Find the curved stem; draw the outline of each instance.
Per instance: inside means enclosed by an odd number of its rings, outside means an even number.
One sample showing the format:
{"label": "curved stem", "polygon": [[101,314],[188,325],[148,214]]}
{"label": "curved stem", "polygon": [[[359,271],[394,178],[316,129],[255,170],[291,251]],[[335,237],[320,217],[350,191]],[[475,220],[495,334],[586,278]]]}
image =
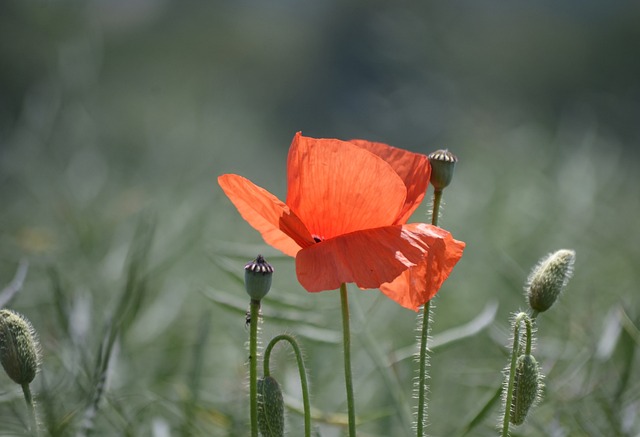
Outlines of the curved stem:
{"label": "curved stem", "polygon": [[344,357],[345,379],[348,411],[349,433],[349,437],[355,437],[356,433],[355,412],[355,406],[352,379],[351,367],[350,344],[351,346],[349,319],[349,312],[347,290],[346,284],[344,282],[340,287],[340,292],[342,312],[343,337]]}
{"label": "curved stem", "polygon": [[529,317],[524,317],[526,332],[526,345],[525,354],[529,355],[531,354],[532,342],[532,323]]}
{"label": "curved stem", "polygon": [[502,433],[502,437],[507,437],[509,434],[509,427],[514,384],[516,365],[517,359],[519,355],[520,343],[520,325],[524,320],[526,327],[526,333],[527,337],[526,342],[526,353],[530,355],[531,349],[532,330],[530,318],[526,314],[521,312],[516,317],[514,321],[514,329],[513,342],[510,367],[508,379],[507,391],[505,397]]}
{"label": "curved stem", "polygon": [[309,394],[306,371],[300,349],[294,337],[286,334],[282,334],[275,337],[270,341],[265,350],[263,365],[264,367],[264,376],[270,376],[270,369],[269,365],[272,348],[280,341],[285,341],[289,343],[293,349],[295,354],[299,371],[301,384],[301,389],[303,398],[305,433],[305,437],[310,437],[311,433],[311,420]]}
{"label": "curved stem", "polygon": [[250,354],[249,358],[250,366],[250,410],[251,432],[251,437],[258,437],[257,399],[257,344],[260,301],[258,300],[251,299],[250,308]]}

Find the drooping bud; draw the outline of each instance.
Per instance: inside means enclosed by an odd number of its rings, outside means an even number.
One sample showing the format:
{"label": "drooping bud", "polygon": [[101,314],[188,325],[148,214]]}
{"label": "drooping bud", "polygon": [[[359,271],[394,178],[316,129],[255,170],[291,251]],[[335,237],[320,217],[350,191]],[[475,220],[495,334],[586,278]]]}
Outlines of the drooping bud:
{"label": "drooping bud", "polygon": [[274,269],[264,258],[262,255],[258,255],[256,259],[250,262],[245,265],[245,287],[247,292],[252,299],[259,301],[266,296],[269,291],[271,286]]}
{"label": "drooping bud", "polygon": [[282,437],[284,434],[284,400],[278,383],[271,375],[258,379],[257,383],[258,399],[258,427],[261,434],[265,437]]}
{"label": "drooping bud", "polygon": [[456,162],[458,161],[458,158],[446,149],[442,150],[438,150],[428,155],[431,166],[431,171],[430,182],[433,186],[435,190],[442,190],[450,184],[452,180]]}
{"label": "drooping bud", "polygon": [[543,312],[547,310],[552,306],[567,284],[573,273],[573,267],[575,260],[575,251],[563,249],[550,254],[540,260],[538,264],[533,268],[530,274],[525,288],[529,304],[532,309],[537,312]]}
{"label": "drooping bud", "polygon": [[536,360],[532,355],[526,354],[518,357],[516,367],[514,379],[514,388],[512,400],[510,408],[510,422],[515,425],[519,425],[524,422],[531,407],[540,399],[542,386],[538,365]]}
{"label": "drooping bud", "polygon": [[35,377],[38,369],[39,361],[39,344],[34,330],[30,322],[23,316],[10,310],[2,309],[0,312],[0,361],[4,369],[10,378],[18,384],[23,385],[31,383]]}

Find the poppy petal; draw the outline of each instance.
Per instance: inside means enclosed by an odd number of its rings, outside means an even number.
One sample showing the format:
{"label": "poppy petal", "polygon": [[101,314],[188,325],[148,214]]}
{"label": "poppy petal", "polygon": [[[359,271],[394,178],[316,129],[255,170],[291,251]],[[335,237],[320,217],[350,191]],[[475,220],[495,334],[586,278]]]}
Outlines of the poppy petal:
{"label": "poppy petal", "polygon": [[317,139],[305,137],[297,132],[290,149],[288,159],[288,186],[287,203],[315,237],[324,240],[355,231],[393,225],[405,205],[406,194],[405,184],[391,166],[378,156],[351,143],[334,139]]}
{"label": "poppy petal", "polygon": [[355,282],[360,288],[378,288],[384,283],[390,282],[409,268],[417,265],[422,262],[424,253],[428,250],[427,244],[420,239],[424,236],[402,226],[388,226],[379,228],[353,232],[330,239],[302,249],[296,256],[296,269],[298,280],[307,291],[312,292],[335,289],[343,283]]}
{"label": "poppy petal", "polygon": [[309,232],[297,216],[291,211],[289,207],[272,194],[243,177],[232,174],[226,174],[218,177],[218,183],[242,216],[250,225],[260,232],[266,243],[288,255],[295,256],[301,247],[312,245],[314,241]]}
{"label": "poppy petal", "polygon": [[429,300],[434,297],[461,257],[466,243],[454,239],[449,232],[439,228],[423,224],[409,224],[404,227],[410,229],[414,232],[422,235],[421,239],[429,244],[429,249],[425,254],[421,262],[405,271],[393,281],[381,285],[380,290],[388,297],[402,306],[416,311]]}
{"label": "poppy petal", "polygon": [[384,143],[374,142],[358,139],[350,140],[350,142],[375,154],[385,160],[396,172],[404,182],[407,190],[407,196],[404,207],[397,220],[394,224],[404,224],[418,207],[425,195],[430,177],[431,167],[427,156],[390,146]]}

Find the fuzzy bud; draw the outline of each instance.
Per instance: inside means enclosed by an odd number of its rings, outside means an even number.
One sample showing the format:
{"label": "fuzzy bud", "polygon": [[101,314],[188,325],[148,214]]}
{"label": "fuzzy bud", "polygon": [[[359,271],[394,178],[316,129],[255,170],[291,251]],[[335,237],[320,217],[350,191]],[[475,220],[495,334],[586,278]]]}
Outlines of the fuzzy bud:
{"label": "fuzzy bud", "polygon": [[542,386],[538,365],[535,359],[532,355],[526,354],[518,357],[516,364],[513,395],[510,410],[510,422],[515,425],[519,425],[524,422],[531,407],[539,400]]}
{"label": "fuzzy bud", "polygon": [[265,437],[282,437],[284,434],[284,400],[278,383],[271,375],[258,379],[257,383],[258,399],[258,427],[261,434]]}
{"label": "fuzzy bud", "polygon": [[540,260],[538,264],[533,268],[527,282],[526,292],[530,307],[537,312],[543,312],[547,310],[552,306],[567,284],[573,273],[573,267],[575,260],[575,251],[562,249],[548,255]]}
{"label": "fuzzy bud", "polygon": [[452,180],[456,162],[458,161],[458,158],[446,149],[442,150],[438,150],[428,155],[431,166],[431,171],[430,182],[433,186],[435,190],[442,190],[450,184]]}
{"label": "fuzzy bud", "polygon": [[251,299],[259,301],[266,296],[270,289],[272,281],[272,277],[274,270],[272,266],[266,261],[262,255],[258,255],[256,259],[250,262],[245,265],[245,288]]}
{"label": "fuzzy bud", "polygon": [[31,383],[35,377],[38,369],[39,361],[39,344],[36,337],[35,332],[30,322],[23,316],[10,310],[2,309],[0,312],[0,361],[4,369],[10,378],[18,384],[22,385]]}

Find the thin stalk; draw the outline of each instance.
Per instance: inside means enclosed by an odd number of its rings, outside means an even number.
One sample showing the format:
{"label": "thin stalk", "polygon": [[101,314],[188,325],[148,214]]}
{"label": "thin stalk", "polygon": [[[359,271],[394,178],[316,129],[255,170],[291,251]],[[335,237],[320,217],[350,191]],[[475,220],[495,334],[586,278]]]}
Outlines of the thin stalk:
{"label": "thin stalk", "polygon": [[346,283],[340,285],[340,292],[342,312],[343,337],[344,357],[345,378],[348,412],[349,437],[356,437],[355,406],[352,380],[350,351],[351,345],[349,319],[349,314],[348,299]]}
{"label": "thin stalk", "polygon": [[250,410],[251,432],[251,437],[258,437],[258,418],[257,412],[258,408],[257,399],[257,348],[258,324],[260,304],[259,300],[251,299],[250,308],[250,354],[249,358],[250,366]]}
{"label": "thin stalk", "polygon": [[[421,332],[419,358],[419,378],[417,390],[418,390],[418,405],[416,429],[416,433],[417,437],[422,437],[424,433],[426,410],[427,371],[427,348],[429,329],[429,324],[431,316],[431,306],[429,300],[423,307],[422,327]],[[434,190],[433,205],[431,221],[434,226],[438,225],[439,210],[441,203],[443,190]]]}
{"label": "thin stalk", "polygon": [[443,190],[436,190],[435,189],[433,198],[432,221],[432,225],[437,226],[438,226],[439,210],[441,203]]}
{"label": "thin stalk", "polygon": [[36,412],[35,407],[28,382],[21,385],[26,403],[29,410],[30,420],[31,423],[30,428],[32,435],[37,436],[39,435]]}
{"label": "thin stalk", "polygon": [[270,341],[265,350],[265,354],[263,363],[264,369],[264,376],[270,376],[270,368],[269,364],[272,348],[280,341],[285,341],[289,343],[293,349],[296,357],[300,377],[304,411],[305,437],[311,437],[311,419],[309,395],[306,370],[300,349],[294,337],[286,334],[282,334],[275,337]]}
{"label": "thin stalk", "polygon": [[424,311],[421,332],[419,358],[419,371],[418,394],[418,402],[417,421],[416,428],[418,437],[422,436],[424,432],[426,409],[426,399],[427,373],[426,369],[427,365],[426,361],[427,357],[427,346],[429,329],[430,309],[430,300],[424,306]]}
{"label": "thin stalk", "polygon": [[517,359],[519,355],[520,343],[520,325],[523,320],[526,326],[526,354],[531,354],[532,338],[532,328],[530,318],[524,313],[518,313],[514,322],[514,334],[508,382],[504,406],[505,411],[503,416],[502,437],[508,437],[509,431],[510,418],[516,367]]}

